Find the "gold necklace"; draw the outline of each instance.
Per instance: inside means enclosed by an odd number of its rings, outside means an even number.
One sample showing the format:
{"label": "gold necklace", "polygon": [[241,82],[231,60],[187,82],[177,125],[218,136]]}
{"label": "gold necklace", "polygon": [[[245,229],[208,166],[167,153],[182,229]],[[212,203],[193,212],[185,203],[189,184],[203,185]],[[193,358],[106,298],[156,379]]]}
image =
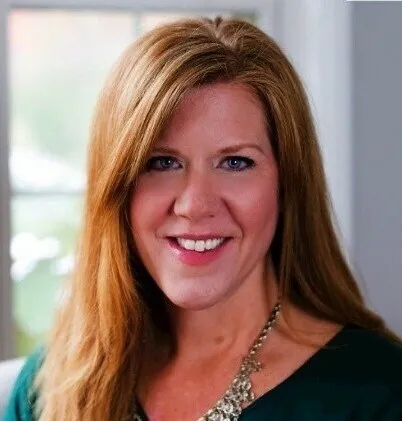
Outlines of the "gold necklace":
{"label": "gold necklace", "polygon": [[[282,305],[278,302],[274,307],[267,321],[261,330],[259,334],[252,344],[247,354],[243,359],[240,367],[231,384],[221,398],[204,416],[200,417],[197,421],[238,421],[245,404],[250,404],[255,398],[250,377],[252,373],[261,371],[262,365],[256,358],[257,351],[261,347],[277,321]],[[136,411],[134,415],[133,421],[147,421]]]}

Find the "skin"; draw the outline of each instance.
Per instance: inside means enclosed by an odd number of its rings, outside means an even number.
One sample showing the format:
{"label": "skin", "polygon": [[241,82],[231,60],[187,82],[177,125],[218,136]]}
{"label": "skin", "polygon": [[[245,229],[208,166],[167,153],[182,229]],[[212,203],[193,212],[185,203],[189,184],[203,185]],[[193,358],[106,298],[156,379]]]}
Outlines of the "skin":
{"label": "skin", "polygon": [[[244,282],[251,290],[263,281],[266,254],[276,228],[278,209],[278,171],[268,137],[262,109],[256,98],[244,87],[237,85],[221,84],[203,87],[192,92],[184,99],[163,136],[159,140],[151,157],[170,156],[172,161],[155,162],[154,168],[170,165],[163,171],[152,169],[140,175],[132,200],[131,217],[135,240],[141,257],[158,285],[167,297],[178,307],[190,310],[199,310],[212,307],[230,298]],[[232,237],[224,253],[212,263],[199,266],[186,265],[174,257],[165,237],[182,234],[209,234],[213,237]],[[245,161],[227,161],[233,155],[253,159],[254,167],[248,167]],[[231,147],[238,147],[237,151],[229,153],[222,150]],[[239,171],[233,169],[234,163],[243,170]]]}
{"label": "skin", "polygon": [[[192,90],[184,99],[174,114],[170,123],[153,150],[147,171],[141,174],[132,196],[130,215],[134,239],[140,256],[156,283],[171,303],[171,312],[175,328],[176,353],[158,373],[153,372],[141,387],[140,399],[151,420],[168,419],[194,420],[213,405],[230,383],[240,364],[241,359],[265,322],[278,297],[274,273],[269,258],[269,248],[276,229],[279,209],[278,196],[278,168],[270,144],[263,108],[258,99],[246,86],[233,83],[217,83]],[[270,377],[259,374],[253,379],[257,396],[269,390],[286,378],[315,352],[311,347],[297,345],[287,337],[288,324],[281,320],[281,329],[271,334],[259,357],[262,362],[270,361]],[[230,238],[220,256],[210,263],[195,266],[183,263],[172,251],[167,238],[185,234],[196,235],[206,233]],[[298,327],[302,326],[317,343],[324,344],[338,328],[307,316],[290,305],[286,305],[289,316]],[[282,358],[288,350],[292,358]],[[177,401],[177,392],[184,398]],[[321,332],[313,337],[312,332]],[[197,396],[196,403],[191,397]]]}

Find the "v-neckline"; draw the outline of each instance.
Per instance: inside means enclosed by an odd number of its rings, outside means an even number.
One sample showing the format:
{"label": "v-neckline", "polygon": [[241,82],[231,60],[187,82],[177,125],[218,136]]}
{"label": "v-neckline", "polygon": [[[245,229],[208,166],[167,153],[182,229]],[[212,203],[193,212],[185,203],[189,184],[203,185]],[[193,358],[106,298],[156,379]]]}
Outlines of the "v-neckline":
{"label": "v-neckline", "polygon": [[[281,392],[288,387],[301,376],[313,365],[320,361],[323,356],[328,354],[324,353],[330,347],[339,345],[339,340],[344,334],[348,327],[349,326],[344,326],[330,339],[313,354],[299,367],[283,380],[274,387],[264,393],[252,402],[252,403],[242,410],[241,417],[252,411],[258,405],[275,396],[276,394]],[[141,421],[151,421],[148,417],[140,402],[136,398],[136,409]]]}
{"label": "v-neckline", "polygon": [[242,415],[252,411],[256,406],[261,404],[261,403],[273,398],[276,394],[281,393],[289,387],[300,378],[315,365],[328,355],[326,352],[331,348],[333,349],[342,343],[340,341],[349,326],[344,326],[331,338],[314,353],[301,365],[288,376],[275,386],[264,393],[256,399],[242,411]]}

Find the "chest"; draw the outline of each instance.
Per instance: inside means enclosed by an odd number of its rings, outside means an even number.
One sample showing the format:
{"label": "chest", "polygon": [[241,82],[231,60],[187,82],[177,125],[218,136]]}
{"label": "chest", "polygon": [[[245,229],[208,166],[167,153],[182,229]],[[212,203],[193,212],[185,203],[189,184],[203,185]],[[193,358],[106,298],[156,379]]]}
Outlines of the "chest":
{"label": "chest", "polygon": [[[167,367],[150,380],[140,396],[140,401],[150,421],[162,421],[175,419],[183,421],[194,421],[205,415],[209,410],[214,409],[228,392],[231,398],[226,401],[226,408],[230,407],[242,410],[273,389],[291,375],[301,363],[299,360],[289,360],[285,363],[281,363],[282,357],[270,354],[270,358],[263,358],[262,369],[258,372],[253,364],[245,366],[250,370],[247,375],[240,375],[241,358],[230,361],[223,361],[219,364],[212,361],[196,367],[179,368],[174,366]],[[237,382],[232,382],[237,376]]]}

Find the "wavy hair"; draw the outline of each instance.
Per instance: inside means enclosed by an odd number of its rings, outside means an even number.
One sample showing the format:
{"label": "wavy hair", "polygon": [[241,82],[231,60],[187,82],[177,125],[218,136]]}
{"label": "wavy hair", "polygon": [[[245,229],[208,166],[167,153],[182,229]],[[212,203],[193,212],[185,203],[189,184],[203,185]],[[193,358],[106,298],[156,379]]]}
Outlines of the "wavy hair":
{"label": "wavy hair", "polygon": [[381,318],[366,307],[356,281],[344,257],[335,232],[318,142],[306,94],[297,73],[275,41],[251,24],[237,19],[186,19],[158,27],[136,41],[122,54],[106,81],[96,106],[89,147],[88,178],[83,226],[75,273],[68,286],[68,300],[59,311],[36,384],[40,391],[37,410],[40,421],[63,421],[122,420],[130,417],[146,351],[155,332],[167,317],[158,300],[158,292],[135,251],[127,211],[133,184],[144,167],[151,149],[183,97],[194,87],[218,81],[231,81],[248,86],[259,98],[265,109],[272,145],[279,169],[281,215],[270,251],[281,296],[312,315],[344,325],[351,323],[376,331],[396,341],[396,336],[387,329]]}

